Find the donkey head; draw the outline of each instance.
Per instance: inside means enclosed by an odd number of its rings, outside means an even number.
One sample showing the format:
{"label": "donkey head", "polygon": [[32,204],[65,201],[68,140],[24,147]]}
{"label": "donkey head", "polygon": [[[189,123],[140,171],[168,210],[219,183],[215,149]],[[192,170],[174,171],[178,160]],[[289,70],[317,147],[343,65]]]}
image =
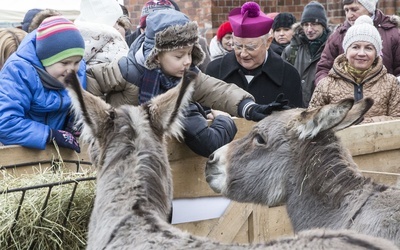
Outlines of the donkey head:
{"label": "donkey head", "polygon": [[184,108],[189,104],[194,88],[194,78],[198,75],[193,72],[186,72],[180,84],[167,92],[154,98],[140,106],[123,105],[116,108],[106,103],[101,99],[83,90],[74,72],[66,77],[66,87],[72,100],[72,104],[76,117],[80,118],[83,125],[82,140],[88,142],[91,160],[97,170],[97,195],[101,201],[100,195],[116,196],[122,193],[126,195],[126,199],[142,199],[150,202],[140,202],[156,208],[163,218],[167,217],[170,210],[172,195],[172,183],[164,136],[180,137],[181,133],[181,120]]}
{"label": "donkey head", "polygon": [[374,100],[367,98],[355,104],[353,99],[346,99],[336,104],[332,104],[313,110],[297,109],[275,112],[261,121],[253,127],[250,133],[243,138],[232,142],[217,150],[210,156],[206,166],[206,179],[211,188],[216,192],[221,193],[231,199],[241,202],[252,202],[265,204],[271,206],[282,204],[286,199],[288,184],[288,179],[296,170],[295,162],[300,156],[300,152],[296,150],[301,143],[312,140],[321,133],[332,133],[350,126],[359,122],[372,105]]}
{"label": "donkey head", "polygon": [[186,72],[180,85],[140,106],[123,105],[117,108],[113,107],[99,98],[90,94],[82,89],[75,74],[72,73],[67,76],[66,83],[67,89],[72,100],[72,104],[76,117],[80,117],[80,121],[83,125],[82,139],[90,144],[98,152],[93,159],[97,167],[101,167],[103,161],[110,150],[128,150],[137,151],[141,148],[146,148],[149,143],[160,142],[164,139],[164,135],[177,137],[181,137],[181,120],[183,108],[187,105],[192,96],[193,88],[192,80],[197,76],[194,72]]}

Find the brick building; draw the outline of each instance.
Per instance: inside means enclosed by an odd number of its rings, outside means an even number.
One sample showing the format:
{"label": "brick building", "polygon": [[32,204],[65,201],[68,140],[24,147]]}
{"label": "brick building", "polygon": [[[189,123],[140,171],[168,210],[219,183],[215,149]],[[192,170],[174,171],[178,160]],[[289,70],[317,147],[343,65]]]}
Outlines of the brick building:
{"label": "brick building", "polygon": [[[236,7],[239,7],[247,1],[243,0],[175,0],[182,12],[188,15],[193,20],[198,22],[202,35],[209,39],[214,35],[216,30],[222,22],[227,21],[227,16],[230,10]],[[279,12],[290,12],[294,14],[298,20],[300,19],[304,6],[312,0],[253,0],[260,5],[264,13]],[[330,24],[338,24],[344,21],[344,12],[341,0],[320,0],[319,2],[325,6]],[[137,23],[138,25],[142,7],[148,0],[124,0],[125,5],[129,11],[132,22],[135,26]],[[400,14],[400,0],[379,0],[378,7],[386,14]]]}

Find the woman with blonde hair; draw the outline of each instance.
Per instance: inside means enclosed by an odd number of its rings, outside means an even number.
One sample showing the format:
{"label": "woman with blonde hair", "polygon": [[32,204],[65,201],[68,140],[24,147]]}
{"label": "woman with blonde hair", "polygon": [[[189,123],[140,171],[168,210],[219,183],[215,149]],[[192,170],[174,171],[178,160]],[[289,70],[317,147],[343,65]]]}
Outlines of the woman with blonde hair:
{"label": "woman with blonde hair", "polygon": [[26,35],[27,33],[21,29],[17,28],[0,28],[0,69],[2,68],[5,62],[11,54],[15,52],[23,39]]}
{"label": "woman with blonde hair", "polygon": [[354,24],[349,28],[344,37],[342,45],[345,52],[337,57],[334,62],[333,67],[325,78],[321,79],[320,83],[317,85],[310,102],[309,109],[320,107],[324,105],[337,102],[345,98],[353,98],[357,101],[365,97],[370,97],[374,99],[374,104],[364,116],[363,123],[366,123],[400,119],[400,86],[395,76],[389,73],[383,63],[382,52],[383,46],[381,37],[378,31],[373,24],[372,20],[369,16],[363,15],[358,17]]}

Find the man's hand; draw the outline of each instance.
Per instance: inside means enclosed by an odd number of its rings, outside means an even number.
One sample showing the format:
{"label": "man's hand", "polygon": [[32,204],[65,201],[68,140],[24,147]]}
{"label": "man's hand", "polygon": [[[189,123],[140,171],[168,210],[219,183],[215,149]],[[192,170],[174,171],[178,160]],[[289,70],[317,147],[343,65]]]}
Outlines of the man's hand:
{"label": "man's hand", "polygon": [[249,107],[246,113],[245,118],[249,120],[258,121],[262,120],[264,118],[269,115],[274,111],[289,109],[288,105],[289,103],[288,99],[284,99],[284,95],[285,94],[281,93],[276,97],[275,101],[269,104],[265,105],[255,104]]}

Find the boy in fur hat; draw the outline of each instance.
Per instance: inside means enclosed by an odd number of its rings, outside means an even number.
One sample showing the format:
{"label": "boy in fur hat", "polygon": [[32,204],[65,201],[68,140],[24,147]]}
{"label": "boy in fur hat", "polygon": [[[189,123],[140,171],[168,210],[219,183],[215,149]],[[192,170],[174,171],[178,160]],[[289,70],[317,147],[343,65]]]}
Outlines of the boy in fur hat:
{"label": "boy in fur hat", "polygon": [[383,43],[382,55],[383,62],[389,73],[394,74],[400,81],[400,17],[395,15],[389,16],[384,14],[381,10],[377,9],[378,0],[343,0],[343,6],[346,17],[345,22],[338,27],[330,36],[324,49],[320,60],[317,65],[316,84],[318,84],[320,80],[326,76],[331,68],[336,57],[341,54],[344,53],[342,45],[343,39],[347,31],[354,23],[359,16],[366,15],[370,17],[378,31],[382,39]]}
{"label": "boy in fur hat", "polygon": [[[156,12],[151,13],[149,17],[161,11],[169,11],[162,21],[158,20],[152,26],[147,23],[146,32],[137,38],[130,48],[128,55],[121,58],[110,63],[95,65],[87,70],[88,91],[95,95],[106,99],[111,105],[116,106],[123,104],[128,104],[139,105],[139,99],[138,95],[145,70],[145,62],[150,53],[153,48],[156,30],[162,30],[170,26],[176,25],[178,20],[185,21],[179,25],[182,25],[190,21],[188,17],[181,13],[175,10],[161,10]],[[245,117],[250,120],[259,121],[275,110],[280,110],[286,106],[288,102],[282,99],[274,102],[263,105],[256,104],[253,96],[244,90],[233,84],[229,84],[223,81],[209,76],[199,71],[196,80],[196,89],[193,96],[193,100],[199,102],[201,105],[226,112],[234,116]],[[198,42],[195,42],[192,54],[198,54],[200,49]],[[199,57],[193,57],[193,66],[200,62]],[[149,93],[153,93],[152,89]]]}
{"label": "boy in fur hat", "polygon": [[[204,53],[198,43],[198,28],[196,23],[189,20],[183,13],[174,11],[159,11],[147,17],[147,24],[146,37],[144,42],[145,54],[148,54],[145,64],[146,68],[144,71],[142,82],[139,86],[139,102],[144,103],[148,101],[153,97],[165,92],[174,87],[179,83],[185,70],[189,69],[199,73],[199,69],[195,66],[202,62],[204,58]],[[217,149],[222,146],[232,141],[237,131],[235,124],[229,114],[221,111],[211,110],[208,117],[213,119],[210,127],[208,125],[206,113],[202,106],[196,102],[192,102],[189,107],[185,115],[184,126],[184,138],[185,142],[191,150],[200,155],[207,157]],[[168,25],[161,21],[167,18],[169,18]]]}

